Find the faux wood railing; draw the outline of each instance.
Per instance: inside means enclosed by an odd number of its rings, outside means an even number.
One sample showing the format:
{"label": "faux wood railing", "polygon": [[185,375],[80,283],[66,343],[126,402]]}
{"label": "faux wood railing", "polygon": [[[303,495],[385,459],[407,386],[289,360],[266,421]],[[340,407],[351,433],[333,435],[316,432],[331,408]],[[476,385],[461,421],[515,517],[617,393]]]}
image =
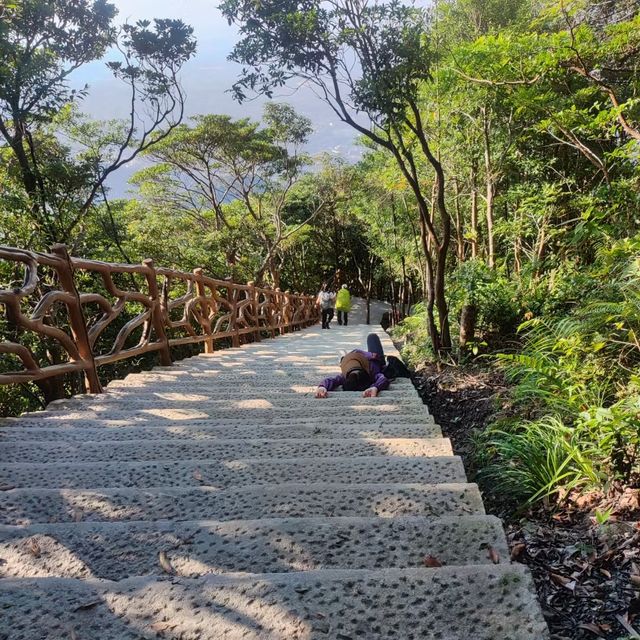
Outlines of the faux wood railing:
{"label": "faux wood railing", "polygon": [[[318,322],[318,311],[314,297],[211,278],[198,269],[191,273],[155,266],[150,259],[138,265],[106,263],[69,256],[65,245],[57,245],[47,254],[0,246],[0,261],[8,261],[19,285],[0,291],[0,332],[4,334],[0,343],[0,358],[6,361],[0,369],[0,385],[43,381],[68,373],[79,372],[84,374],[88,391],[95,394],[102,390],[97,371],[103,365],[157,351],[162,365],[171,365],[171,347],[204,342],[204,352],[213,353],[216,340],[227,339],[236,347],[244,340],[260,340],[263,335],[271,337]],[[22,369],[11,370],[21,363]]]}

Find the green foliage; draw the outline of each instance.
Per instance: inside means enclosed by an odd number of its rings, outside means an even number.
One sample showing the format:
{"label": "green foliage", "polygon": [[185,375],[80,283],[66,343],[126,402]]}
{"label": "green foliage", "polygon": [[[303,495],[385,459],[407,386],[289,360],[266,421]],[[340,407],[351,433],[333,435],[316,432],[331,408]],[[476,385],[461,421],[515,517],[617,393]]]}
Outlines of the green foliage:
{"label": "green foliage", "polygon": [[424,304],[421,303],[414,306],[411,314],[402,320],[392,331],[393,338],[404,342],[402,349],[402,358],[413,368],[420,368],[425,362],[432,361],[435,357],[429,341],[427,326],[426,310]]}
{"label": "green foliage", "polygon": [[581,446],[574,431],[557,418],[549,417],[536,421],[524,423],[507,430],[496,427],[489,429],[479,437],[478,446],[482,449],[486,464],[479,474],[479,480],[491,487],[496,494],[510,497],[515,500],[531,502],[552,496],[562,489],[568,490],[583,486],[590,480],[598,481],[590,462],[582,453]]}
{"label": "green foliage", "polygon": [[634,484],[640,480],[640,403],[638,368],[640,361],[637,339],[640,293],[638,287],[637,239],[626,239],[602,248],[591,271],[591,294],[576,304],[570,315],[551,314],[525,322],[521,327],[524,347],[516,352],[497,356],[509,380],[515,383],[513,395],[519,413],[540,416],[529,422],[513,419],[495,425],[476,438],[479,459],[485,467],[480,476],[499,492],[529,501],[564,495],[571,490],[581,488],[605,490],[613,483]]}
{"label": "green foliage", "polygon": [[[114,5],[104,0],[24,0],[3,10],[0,33],[0,141],[11,179],[21,191],[20,197],[29,204],[22,212],[25,224],[31,226],[28,247],[43,249],[56,242],[71,243],[88,217],[95,202],[104,198],[104,185],[109,175],[158,142],[183,116],[184,96],[177,75],[181,67],[196,51],[192,28],[177,20],[140,21],[117,28],[114,23],[117,12]],[[88,91],[88,87],[73,88],[70,79],[74,71],[107,55],[121,55],[122,60],[111,60],[106,64],[114,76],[126,84],[130,93],[129,119],[124,123],[109,123],[104,127],[84,121],[75,112],[75,108]]]}
{"label": "green foliage", "polygon": [[478,328],[485,334],[498,334],[502,336],[508,336],[514,333],[522,317],[522,310],[517,288],[515,283],[504,275],[501,271],[489,269],[484,261],[478,260],[470,260],[462,263],[458,266],[454,274],[450,291],[451,299],[450,303],[454,313],[454,317],[459,317],[462,306],[470,304],[476,305],[478,309]]}

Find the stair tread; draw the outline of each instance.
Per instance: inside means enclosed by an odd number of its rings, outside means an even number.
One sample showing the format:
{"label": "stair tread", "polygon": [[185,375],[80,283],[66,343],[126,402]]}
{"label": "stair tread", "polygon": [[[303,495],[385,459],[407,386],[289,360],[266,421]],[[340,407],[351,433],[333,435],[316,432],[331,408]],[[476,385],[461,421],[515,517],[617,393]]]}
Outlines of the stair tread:
{"label": "stair tread", "polygon": [[160,460],[129,462],[108,462],[97,465],[91,462],[61,463],[22,463],[0,464],[0,487],[80,488],[85,489],[116,486],[141,488],[162,486],[181,487],[205,485],[219,488],[271,484],[279,482],[312,482],[318,479],[340,483],[397,482],[419,482],[425,484],[467,481],[461,459],[451,456],[430,457],[364,456],[363,457],[299,458],[266,459],[262,458],[237,459],[231,464],[227,461],[214,461],[204,458],[193,460]]}
{"label": "stair tread", "polygon": [[316,438],[246,439],[238,438],[199,442],[160,440],[83,442],[79,443],[50,441],[9,441],[3,443],[3,461],[8,462],[46,462],[52,460],[60,463],[77,461],[96,462],[139,460],[177,459],[182,458],[219,459],[232,460],[242,458],[334,457],[348,455],[353,457],[378,455],[433,456],[451,455],[452,451],[449,440],[442,438],[388,438],[382,439],[350,438]]}
{"label": "stair tread", "polygon": [[[272,573],[333,568],[353,568],[422,567],[426,557],[431,556],[446,565],[491,564],[489,546],[501,562],[509,562],[508,549],[500,520],[491,516],[462,516],[441,518],[401,517],[390,519],[369,517],[299,518],[219,522],[215,521],[39,524],[26,527],[0,527],[0,577],[69,577],[117,580],[133,576],[155,574],[159,571],[159,553],[163,552],[177,574],[190,577],[211,573],[239,572]],[[30,545],[38,544],[39,554],[33,555]]]}
{"label": "stair tread", "polygon": [[222,490],[211,487],[184,488],[168,487],[138,489],[122,487],[90,490],[54,489],[16,489],[0,492],[0,524],[30,524],[36,522],[66,522],[83,520],[104,521],[147,520],[192,520],[206,517],[221,520],[252,519],[271,517],[336,516],[373,516],[392,517],[402,515],[423,515],[432,516],[485,514],[482,500],[476,485],[455,483],[429,485],[400,483],[362,484],[319,483],[310,484],[284,483],[273,485],[242,487]]}
{"label": "stair tread", "polygon": [[210,638],[269,640],[312,640],[331,638],[382,638],[410,640],[543,640],[549,636],[541,617],[530,577],[522,566],[497,565],[431,569],[329,570],[255,576],[208,576],[196,579],[143,577],[116,582],[84,581],[69,579],[11,579],[0,582],[0,604],[13,640],[68,637],[70,628],[86,631],[90,627],[92,640],[130,640],[155,637],[162,631],[183,639]]}

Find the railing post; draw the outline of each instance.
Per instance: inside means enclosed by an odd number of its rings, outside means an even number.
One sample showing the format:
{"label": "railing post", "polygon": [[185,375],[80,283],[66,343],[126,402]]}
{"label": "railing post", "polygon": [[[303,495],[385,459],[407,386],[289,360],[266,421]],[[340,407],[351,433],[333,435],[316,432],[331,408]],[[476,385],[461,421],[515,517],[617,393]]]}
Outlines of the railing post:
{"label": "railing post", "polygon": [[[202,307],[202,311],[208,319],[209,313],[209,305],[206,294],[206,290],[204,282],[204,273],[202,268],[197,268],[193,271],[196,278],[196,290],[198,297],[203,299]],[[205,354],[210,354],[214,353],[214,341],[211,332],[211,325],[207,320],[207,324],[202,326],[207,335],[207,338],[204,343]]]}
{"label": "railing post", "polygon": [[227,288],[227,296],[231,304],[231,330],[233,331],[232,340],[232,347],[240,347],[240,341],[238,331],[238,306],[237,304],[238,290],[233,282],[230,282]]}
{"label": "railing post", "polygon": [[260,325],[259,310],[259,293],[254,281],[249,281],[248,286],[250,287],[251,303],[251,315],[255,322],[254,341],[259,342],[261,341]]}
{"label": "railing post", "polygon": [[267,303],[268,314],[267,318],[268,322],[269,331],[271,338],[275,338],[275,329],[276,331],[275,321],[277,313],[277,296],[276,292],[272,290],[268,285],[264,287],[267,291],[268,305]]}
{"label": "railing post", "polygon": [[284,297],[284,302],[283,306],[284,310],[285,332],[293,332],[293,327],[292,323],[293,319],[293,314],[291,294],[290,290],[286,290],[283,295]]}
{"label": "railing post", "polygon": [[77,345],[79,354],[84,361],[88,363],[88,368],[84,369],[86,382],[89,392],[93,394],[101,393],[103,389],[98,376],[94,356],[89,339],[87,326],[82,307],[79,294],[75,285],[74,269],[65,244],[55,244],[52,248],[52,253],[60,259],[60,267],[57,272],[62,288],[75,298],[75,304],[68,307],[70,325],[73,338]]}
{"label": "railing post", "polygon": [[151,304],[151,320],[157,339],[162,345],[159,352],[161,366],[170,366],[172,362],[168,339],[166,333],[159,292],[157,281],[157,275],[155,269],[153,259],[145,259],[142,264],[147,268],[146,272],[146,276]]}
{"label": "railing post", "polygon": [[285,320],[284,315],[285,311],[284,306],[284,300],[283,295],[279,286],[275,290],[275,295],[277,311],[278,322],[277,327],[277,333],[281,336],[284,332],[284,324]]}

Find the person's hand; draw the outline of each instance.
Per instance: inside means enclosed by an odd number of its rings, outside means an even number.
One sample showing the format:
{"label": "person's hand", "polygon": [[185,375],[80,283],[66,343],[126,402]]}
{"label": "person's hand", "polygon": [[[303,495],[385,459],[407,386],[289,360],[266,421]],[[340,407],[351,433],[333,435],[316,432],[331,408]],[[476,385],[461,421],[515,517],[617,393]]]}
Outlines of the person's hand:
{"label": "person's hand", "polygon": [[325,387],[319,386],[316,391],[315,396],[315,398],[327,398],[328,394],[327,390]]}
{"label": "person's hand", "polygon": [[363,392],[363,397],[377,397],[379,391],[377,387],[370,387]]}

